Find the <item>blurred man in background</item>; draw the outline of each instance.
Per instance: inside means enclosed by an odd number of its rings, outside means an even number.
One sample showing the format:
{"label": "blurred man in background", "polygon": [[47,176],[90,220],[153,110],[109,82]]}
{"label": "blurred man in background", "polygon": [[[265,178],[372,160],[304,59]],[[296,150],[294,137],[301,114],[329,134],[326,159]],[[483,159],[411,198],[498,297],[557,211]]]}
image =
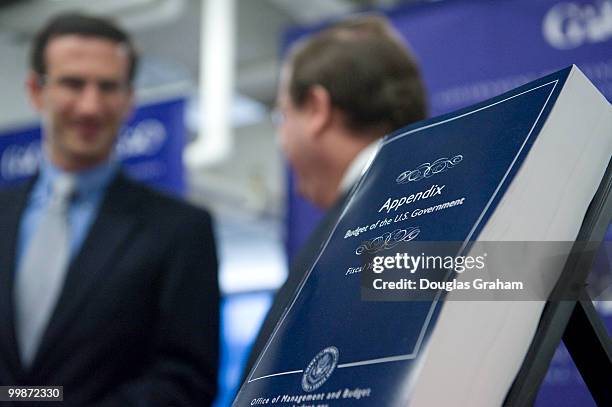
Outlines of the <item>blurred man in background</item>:
{"label": "blurred man in background", "polygon": [[247,377],[297,287],[314,260],[340,214],[349,192],[376,149],[379,140],[387,133],[426,117],[425,90],[415,60],[385,18],[378,16],[363,16],[338,23],[304,40],[293,47],[283,67],[277,100],[281,116],[279,135],[282,147],[295,172],[299,192],[307,199],[328,212],[295,258],[286,282],[279,291],[254,344],[245,371]]}
{"label": "blurred man in background", "polygon": [[27,87],[32,104],[42,114],[44,158],[37,178],[21,188],[0,192],[0,229],[4,234],[0,247],[0,385],[64,385],[64,405],[87,406],[204,406],[212,404],[216,389],[219,320],[218,313],[217,259],[209,214],[128,180],[111,155],[120,127],[131,111],[137,56],[129,37],[112,23],[99,18],[68,14],[55,17],[36,35]]}

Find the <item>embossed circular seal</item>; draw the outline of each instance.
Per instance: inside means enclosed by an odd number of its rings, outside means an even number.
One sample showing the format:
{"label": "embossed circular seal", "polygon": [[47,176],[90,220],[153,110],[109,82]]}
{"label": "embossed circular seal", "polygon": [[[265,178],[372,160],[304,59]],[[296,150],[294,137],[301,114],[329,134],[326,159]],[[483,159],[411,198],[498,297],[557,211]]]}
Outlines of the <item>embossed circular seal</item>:
{"label": "embossed circular seal", "polygon": [[335,347],[331,346],[324,349],[314,357],[305,369],[302,380],[302,387],[305,392],[310,392],[318,388],[326,382],[334,370],[338,362],[339,356],[339,350]]}

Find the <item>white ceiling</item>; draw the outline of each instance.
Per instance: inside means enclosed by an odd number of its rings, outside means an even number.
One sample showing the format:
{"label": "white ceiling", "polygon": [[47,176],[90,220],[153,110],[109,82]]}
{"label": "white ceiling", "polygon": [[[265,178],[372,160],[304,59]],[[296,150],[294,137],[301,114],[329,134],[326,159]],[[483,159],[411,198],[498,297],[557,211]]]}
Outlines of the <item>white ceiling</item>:
{"label": "white ceiling", "polygon": [[[133,34],[142,53],[144,61],[139,79],[139,85],[146,87],[156,84],[188,80],[197,83],[199,64],[198,57],[202,0],[106,0],[102,1],[80,0],[24,0],[18,1],[0,0],[0,5],[9,3],[0,9],[0,35],[9,38],[17,43],[27,43],[34,33],[49,16],[65,10],[79,10],[113,17]],[[402,2],[398,0],[310,0],[306,2],[295,0],[236,0],[237,57],[236,64],[237,90],[241,93],[269,105],[273,103],[278,66],[278,50],[283,31],[290,26],[313,23],[331,17],[346,14],[365,6],[388,6]]]}

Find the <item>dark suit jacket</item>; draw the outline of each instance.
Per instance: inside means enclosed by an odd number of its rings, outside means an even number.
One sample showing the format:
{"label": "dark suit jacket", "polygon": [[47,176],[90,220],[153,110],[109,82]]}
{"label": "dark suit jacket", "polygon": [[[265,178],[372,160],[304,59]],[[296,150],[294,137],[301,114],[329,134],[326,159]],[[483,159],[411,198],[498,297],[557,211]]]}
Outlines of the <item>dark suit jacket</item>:
{"label": "dark suit jacket", "polygon": [[286,281],[276,294],[272,305],[265,319],[253,345],[244,370],[242,381],[243,382],[247,379],[260,354],[264,348],[275,327],[292,299],[301,282],[311,267],[341,214],[345,204],[349,195],[347,194],[337,201],[333,207],[328,210],[323,218],[308,238],[292,262]]}
{"label": "dark suit jacket", "polygon": [[[217,261],[210,216],[205,212],[132,182],[120,174],[110,184],[97,216],[79,252],[69,267],[63,290],[31,367],[27,370],[21,365],[15,335],[13,296],[16,245],[21,215],[28,200],[29,186],[0,192],[0,370],[0,385],[64,385],[64,406],[206,406],[212,403],[216,390],[219,320],[219,294],[217,280]],[[25,402],[17,402],[14,406],[25,406]]]}

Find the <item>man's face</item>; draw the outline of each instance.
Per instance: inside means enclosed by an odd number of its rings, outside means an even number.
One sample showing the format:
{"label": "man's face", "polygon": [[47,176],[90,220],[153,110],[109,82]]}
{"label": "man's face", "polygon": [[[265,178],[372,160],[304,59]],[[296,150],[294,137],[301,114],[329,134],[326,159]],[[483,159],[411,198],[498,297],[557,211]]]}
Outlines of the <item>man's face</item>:
{"label": "man's face", "polygon": [[32,103],[42,113],[44,120],[44,143],[51,160],[56,165],[67,170],[79,170],[89,168],[107,159],[110,155],[122,123],[130,111],[133,93],[128,81],[129,58],[127,52],[123,46],[106,39],[76,35],[64,35],[52,39],[45,49],[46,73],[44,79],[33,73],[29,79],[28,86]]}
{"label": "man's face", "polygon": [[312,181],[314,181],[313,168],[316,164],[317,160],[313,150],[313,140],[309,136],[308,115],[303,108],[297,107],[292,101],[288,91],[290,70],[286,65],[281,74],[277,99],[277,103],[281,116],[277,131],[280,144],[283,151],[295,172],[297,188],[301,195],[307,198],[311,198],[314,192],[315,186]]}

